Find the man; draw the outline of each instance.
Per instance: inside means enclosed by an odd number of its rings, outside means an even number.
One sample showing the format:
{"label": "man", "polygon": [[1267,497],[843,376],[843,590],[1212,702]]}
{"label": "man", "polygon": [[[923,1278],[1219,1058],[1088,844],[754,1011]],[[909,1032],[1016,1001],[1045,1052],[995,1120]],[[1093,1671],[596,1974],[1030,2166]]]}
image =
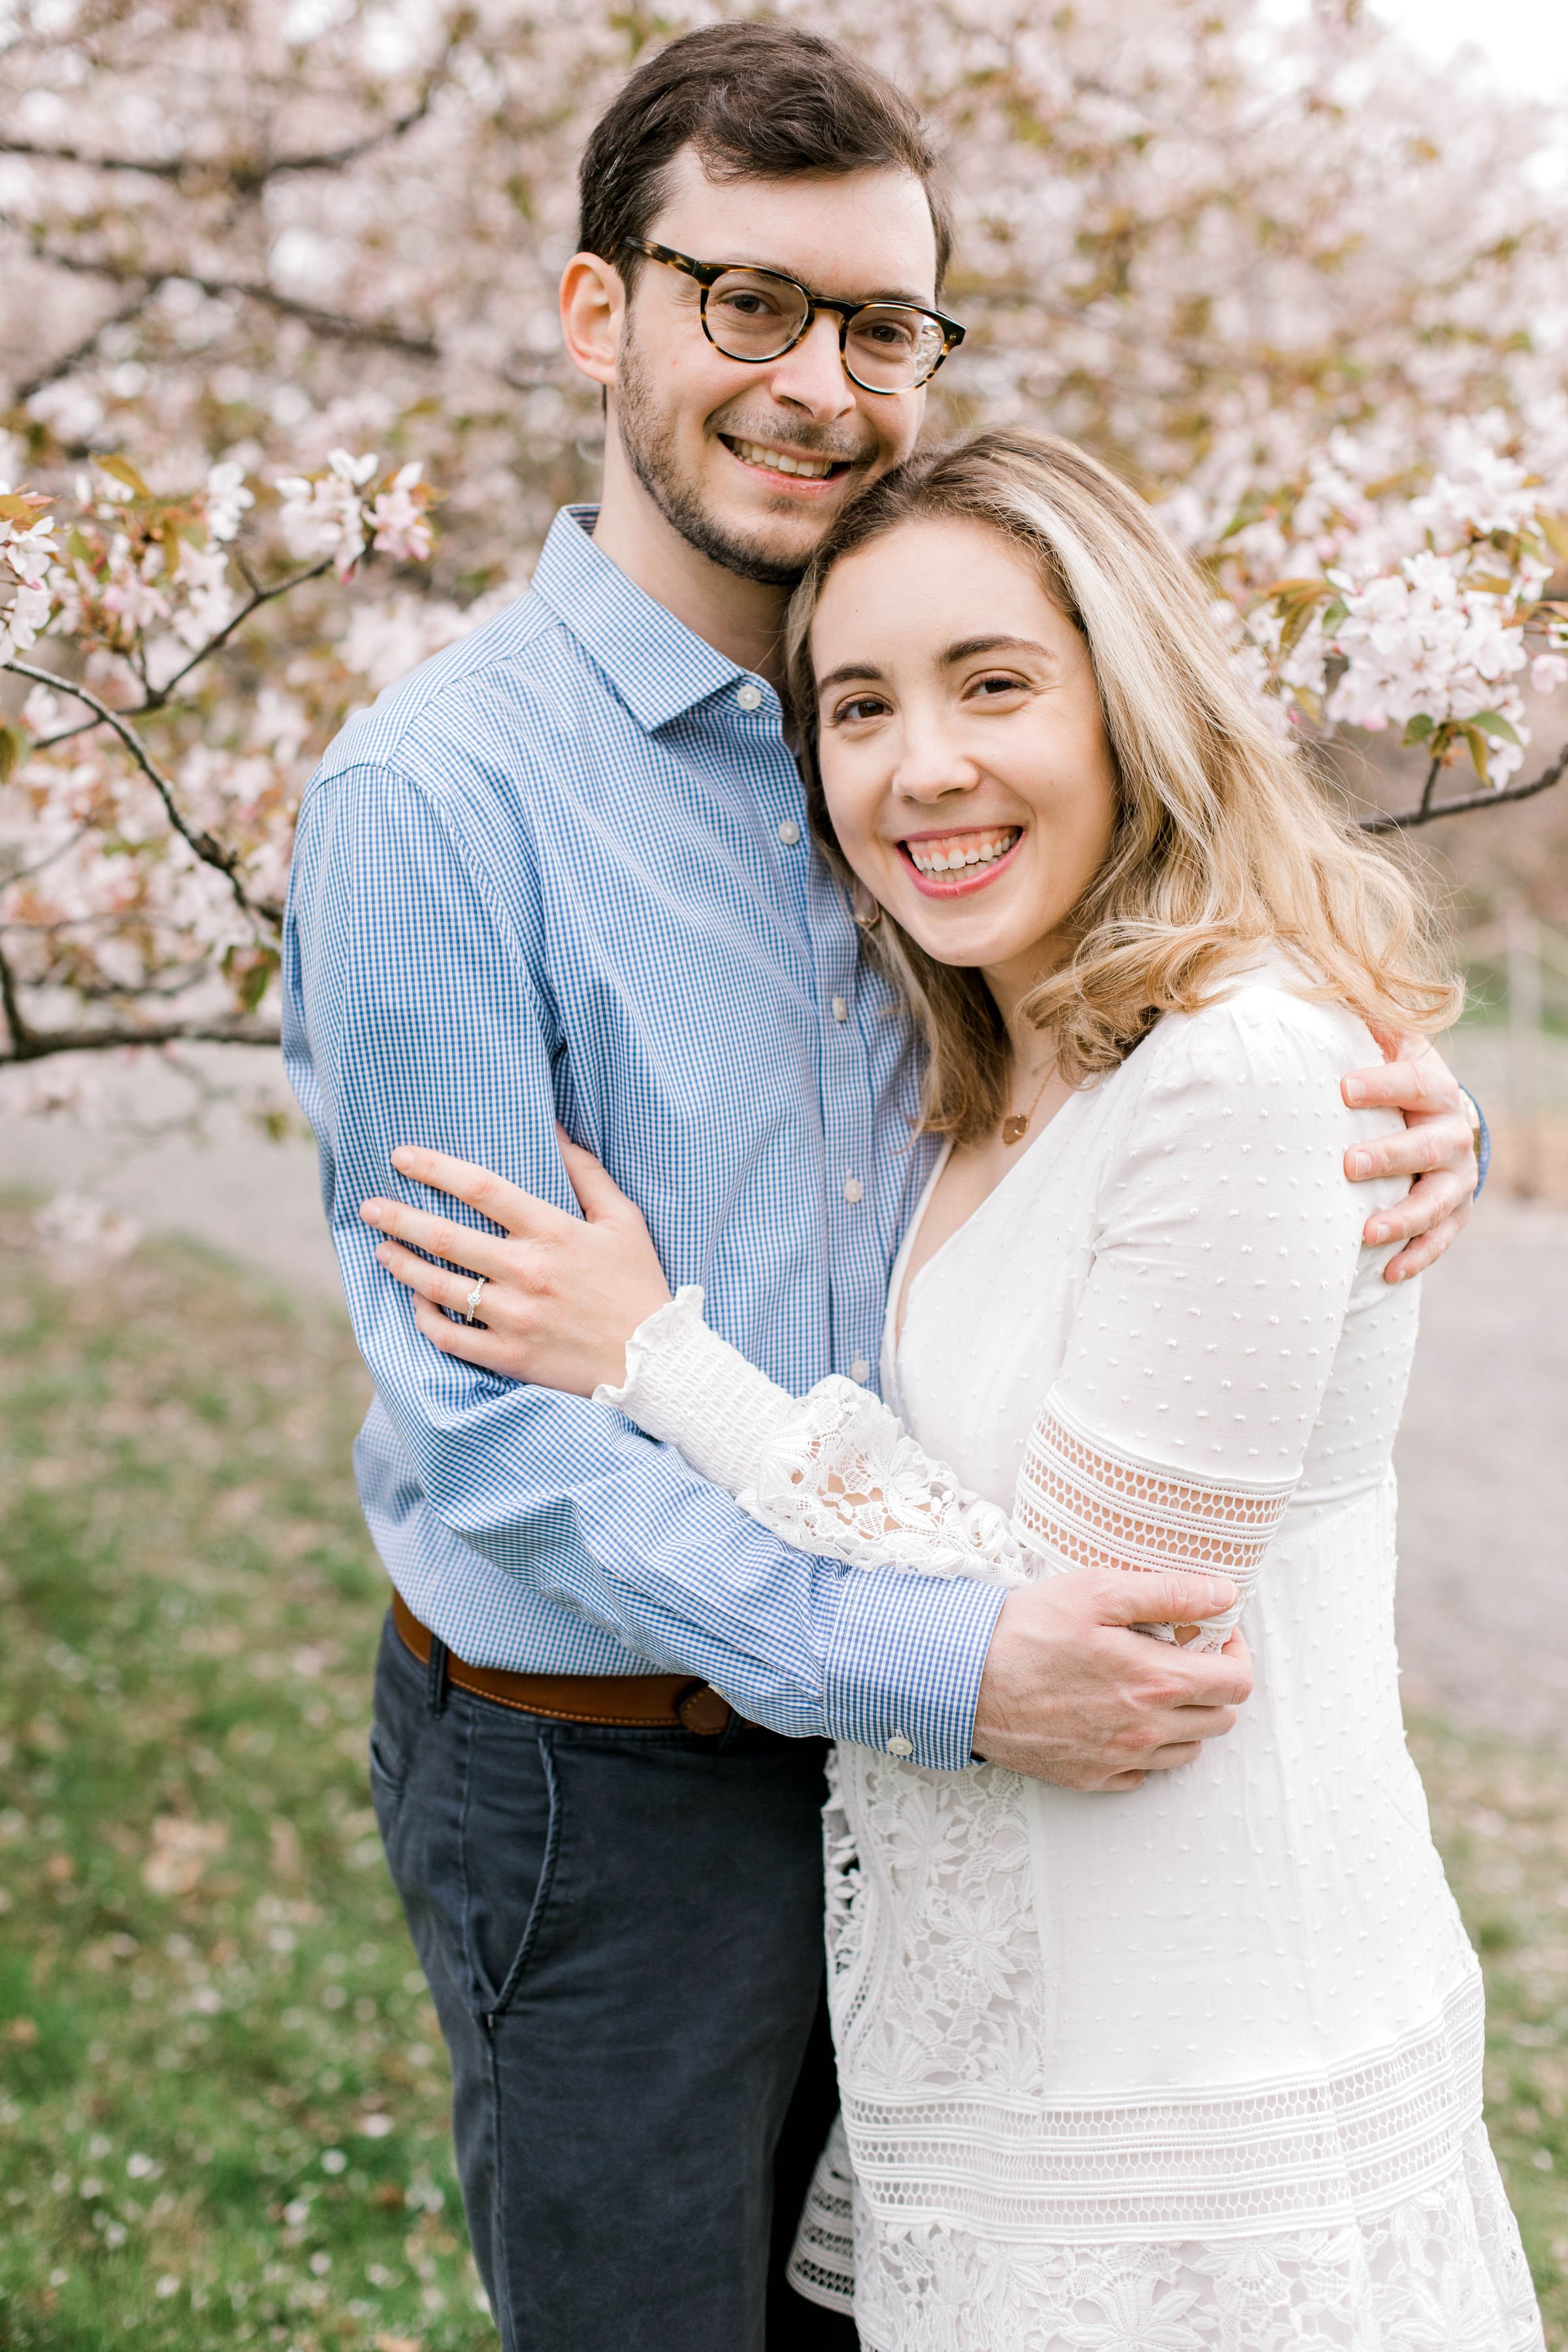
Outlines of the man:
{"label": "man", "polygon": [[[437,1144],[570,1208],[554,1121],[591,1147],[644,1211],[672,1282],[702,1281],[716,1328],[797,1391],[830,1371],[872,1377],[888,1265],[930,1160],[910,1134],[919,1083],[905,1024],[858,951],[851,914],[812,849],[776,689],[783,603],[831,514],[914,446],[927,369],[956,339],[937,310],[950,224],[936,167],[906,101],[845,52],[783,26],[736,22],[689,34],[638,69],[597,129],[583,163],[583,241],[561,288],[567,349],[607,396],[603,503],[556,518],[529,596],[383,698],[330,751],[302,809],[286,951],[290,1070],[321,1143],[324,1190],[357,1332],[378,1391],[356,1453],[364,1510],[398,1594],[379,1662],[373,1765],[383,1833],[453,2062],[456,2150],[476,2252],[507,2352],[780,2352],[854,2343],[851,2323],[790,2293],[782,2273],[802,2189],[836,2100],[819,2018],[822,1740],[837,1736],[954,1769],[975,1755],[1084,1789],[1178,1765],[1230,1727],[1249,1686],[1244,1647],[1205,1659],[1138,1640],[1126,1622],[1191,1603],[1090,1575],[1005,1596],[987,1585],[848,1572],[786,1552],[681,1463],[589,1405],[475,1373],[422,1343],[356,1213],[369,1194],[411,1196],[389,1166],[397,1143]],[[1366,1095],[1420,1114],[1378,1164],[1429,1173],[1391,1225],[1435,1255],[1468,1202],[1473,1163],[1452,1085],[1432,1061],[1368,1074]],[[890,384],[879,352],[915,355]]]}

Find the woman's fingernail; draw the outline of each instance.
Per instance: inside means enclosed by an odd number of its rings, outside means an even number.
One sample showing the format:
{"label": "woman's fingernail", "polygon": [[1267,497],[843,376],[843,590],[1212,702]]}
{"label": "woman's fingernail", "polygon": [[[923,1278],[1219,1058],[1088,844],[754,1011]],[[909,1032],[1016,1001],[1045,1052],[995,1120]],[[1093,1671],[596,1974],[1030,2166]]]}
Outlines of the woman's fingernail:
{"label": "woman's fingernail", "polygon": [[1368,1225],[1367,1235],[1369,1241],[1374,1244],[1382,1243],[1388,1238],[1388,1228],[1380,1223]]}
{"label": "woman's fingernail", "polygon": [[1373,1162],[1371,1155],[1367,1150],[1353,1150],[1349,1157],[1349,1169],[1352,1179],[1364,1179],[1372,1173]]}
{"label": "woman's fingernail", "polygon": [[1343,1081],[1342,1093],[1348,1104],[1354,1105],[1362,1103],[1365,1097],[1365,1087],[1363,1082],[1354,1077],[1348,1077]]}

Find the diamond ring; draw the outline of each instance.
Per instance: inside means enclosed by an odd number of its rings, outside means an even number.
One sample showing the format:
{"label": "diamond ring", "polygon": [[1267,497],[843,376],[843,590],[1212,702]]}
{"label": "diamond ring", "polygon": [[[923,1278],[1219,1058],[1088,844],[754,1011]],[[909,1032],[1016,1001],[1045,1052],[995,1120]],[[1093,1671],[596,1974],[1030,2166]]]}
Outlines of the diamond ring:
{"label": "diamond ring", "polygon": [[476,1282],[467,1299],[463,1318],[465,1322],[471,1325],[474,1321],[482,1292],[486,1286],[489,1277],[480,1276]]}

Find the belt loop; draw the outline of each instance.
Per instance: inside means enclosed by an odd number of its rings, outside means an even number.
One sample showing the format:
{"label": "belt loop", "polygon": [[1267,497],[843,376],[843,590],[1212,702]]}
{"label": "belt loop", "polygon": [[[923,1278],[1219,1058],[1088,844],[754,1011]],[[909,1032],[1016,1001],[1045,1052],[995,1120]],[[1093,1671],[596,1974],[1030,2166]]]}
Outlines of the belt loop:
{"label": "belt loop", "polygon": [[433,1718],[439,1718],[443,1714],[446,1702],[447,1648],[439,1637],[432,1633],[426,1668],[426,1706],[427,1714]]}

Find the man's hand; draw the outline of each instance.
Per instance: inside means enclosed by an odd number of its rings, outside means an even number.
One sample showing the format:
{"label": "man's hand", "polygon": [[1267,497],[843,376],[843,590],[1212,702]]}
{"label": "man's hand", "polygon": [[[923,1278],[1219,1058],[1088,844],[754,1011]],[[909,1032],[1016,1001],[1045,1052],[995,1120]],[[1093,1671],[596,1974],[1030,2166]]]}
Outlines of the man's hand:
{"label": "man's hand", "polygon": [[1188,1623],[1220,1614],[1236,1603],[1236,1588],[1220,1577],[1198,1581],[1191,1575],[1081,1570],[1010,1592],[996,1621],[980,1687],[973,1744],[976,1756],[1020,1774],[1073,1789],[1100,1791],[1137,1789],[1148,1770],[1171,1769],[1195,1759],[1203,1740],[1229,1732],[1253,1686],[1249,1654],[1238,1631],[1218,1653],[1199,1654],[1131,1631],[1139,1622]]}
{"label": "man's hand", "polygon": [[1348,1150],[1343,1171],[1352,1183],[1392,1174],[1416,1178],[1404,1201],[1368,1218],[1363,1236],[1370,1245],[1399,1239],[1408,1244],[1390,1259],[1383,1277],[1393,1284],[1417,1274],[1442,1255],[1469,1219],[1478,1174],[1474,1144],[1458,1083],[1428,1038],[1373,1031],[1387,1058],[1383,1066],[1349,1074],[1341,1084],[1343,1099],[1351,1108],[1388,1107],[1405,1113],[1405,1130]]}

